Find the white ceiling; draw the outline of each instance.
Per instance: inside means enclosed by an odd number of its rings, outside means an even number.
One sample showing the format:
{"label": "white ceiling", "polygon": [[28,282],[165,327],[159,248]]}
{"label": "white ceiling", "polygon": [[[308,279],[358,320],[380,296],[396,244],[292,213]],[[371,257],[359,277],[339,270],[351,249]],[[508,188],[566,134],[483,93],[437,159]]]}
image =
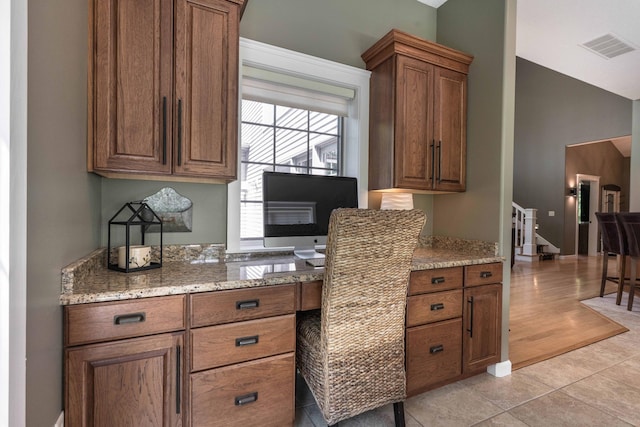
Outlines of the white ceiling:
{"label": "white ceiling", "polygon": [[[632,100],[640,99],[640,13],[640,0],[517,0],[516,55],[522,58]],[[607,59],[584,48],[581,44],[607,34],[612,34],[638,49],[611,59]],[[436,8],[443,4],[446,0],[417,0]]]}

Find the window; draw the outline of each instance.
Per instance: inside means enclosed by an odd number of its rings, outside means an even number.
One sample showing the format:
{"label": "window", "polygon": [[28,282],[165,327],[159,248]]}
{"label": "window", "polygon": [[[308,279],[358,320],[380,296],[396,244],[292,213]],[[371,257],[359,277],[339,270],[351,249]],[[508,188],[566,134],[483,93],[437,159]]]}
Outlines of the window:
{"label": "window", "polygon": [[[336,174],[358,178],[359,206],[366,207],[368,193],[367,157],[369,92],[369,71],[291,51],[240,37],[240,83],[242,98],[242,123],[239,135],[245,138],[245,127],[253,126],[252,143],[239,142],[239,179],[227,184],[227,252],[234,252],[263,248],[261,239],[251,239],[244,236],[260,236],[262,232],[261,207],[255,197],[263,193],[255,180],[241,178],[252,176],[267,167],[299,173]],[[296,149],[287,150],[274,147],[274,136],[283,136],[290,139]],[[257,154],[270,142],[272,147],[269,153]],[[255,225],[244,227],[242,222]]]}
{"label": "window", "polygon": [[341,175],[340,162],[342,147],[342,127],[343,119],[338,115],[244,99],[242,103],[241,147],[240,202],[240,239],[259,239],[263,237],[262,222],[263,209],[262,200],[262,171],[272,171],[320,175]]}

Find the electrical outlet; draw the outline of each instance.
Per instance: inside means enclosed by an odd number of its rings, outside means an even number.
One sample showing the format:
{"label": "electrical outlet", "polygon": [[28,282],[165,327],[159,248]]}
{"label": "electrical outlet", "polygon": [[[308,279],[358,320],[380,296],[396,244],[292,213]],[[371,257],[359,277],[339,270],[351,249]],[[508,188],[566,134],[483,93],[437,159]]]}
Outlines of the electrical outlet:
{"label": "electrical outlet", "polygon": [[548,211],[548,216],[551,217],[555,216],[555,211]]}
{"label": "electrical outlet", "polygon": [[62,411],[59,416],[53,427],[64,427],[64,411]]}

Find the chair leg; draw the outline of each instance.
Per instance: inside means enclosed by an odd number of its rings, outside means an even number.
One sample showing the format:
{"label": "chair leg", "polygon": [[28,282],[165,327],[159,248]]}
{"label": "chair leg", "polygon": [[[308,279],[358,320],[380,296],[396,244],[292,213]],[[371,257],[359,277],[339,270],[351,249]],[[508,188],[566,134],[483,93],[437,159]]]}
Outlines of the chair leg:
{"label": "chair leg", "polygon": [[627,311],[632,311],[633,302],[636,284],[637,267],[637,263],[640,258],[632,257],[631,260],[630,282],[629,285],[629,295]]}
{"label": "chair leg", "polygon": [[601,282],[600,297],[603,297],[604,295],[605,288],[607,279],[608,269],[608,252],[604,251],[603,257],[602,274]]}
{"label": "chair leg", "polygon": [[618,289],[616,299],[616,305],[620,305],[621,303],[623,292],[625,280],[626,268],[626,255],[620,255],[618,259],[619,260],[618,273]]}
{"label": "chair leg", "polygon": [[400,401],[402,402],[398,402],[394,403],[394,410],[395,426],[398,427],[405,427],[404,406],[404,402]]}

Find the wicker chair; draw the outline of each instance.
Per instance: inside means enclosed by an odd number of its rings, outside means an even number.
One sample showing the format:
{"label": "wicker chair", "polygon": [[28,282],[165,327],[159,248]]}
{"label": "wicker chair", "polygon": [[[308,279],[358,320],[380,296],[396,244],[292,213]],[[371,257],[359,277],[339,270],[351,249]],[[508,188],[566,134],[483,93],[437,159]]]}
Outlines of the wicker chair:
{"label": "wicker chair", "polygon": [[404,337],[406,296],[412,258],[419,234],[425,222],[425,214],[419,210],[383,211],[356,209],[337,209],[331,214],[326,252],[325,271],[320,311],[301,313],[298,320],[297,349],[297,366],[312,392],[325,419],[329,425],[393,402],[396,426],[404,426],[404,410],[403,401],[406,397],[406,382],[404,365],[405,353]]}
{"label": "wicker chair", "polygon": [[637,275],[637,265],[640,260],[640,212],[627,212],[625,213],[616,213],[615,216],[618,226],[619,235],[621,239],[626,238],[627,249],[627,256],[631,257],[630,268],[629,291],[629,296],[627,309],[631,311],[632,309],[635,291],[637,286],[639,286]]}
{"label": "wicker chair", "polygon": [[[618,284],[616,304],[620,306],[623,292],[625,272],[626,256],[628,249],[625,234],[620,235],[617,222],[614,213],[595,212],[601,234],[602,240],[603,261],[600,293],[600,297],[604,296],[606,281],[611,281]],[[617,276],[608,276],[608,266],[609,254],[620,255],[620,260],[618,267]]]}

